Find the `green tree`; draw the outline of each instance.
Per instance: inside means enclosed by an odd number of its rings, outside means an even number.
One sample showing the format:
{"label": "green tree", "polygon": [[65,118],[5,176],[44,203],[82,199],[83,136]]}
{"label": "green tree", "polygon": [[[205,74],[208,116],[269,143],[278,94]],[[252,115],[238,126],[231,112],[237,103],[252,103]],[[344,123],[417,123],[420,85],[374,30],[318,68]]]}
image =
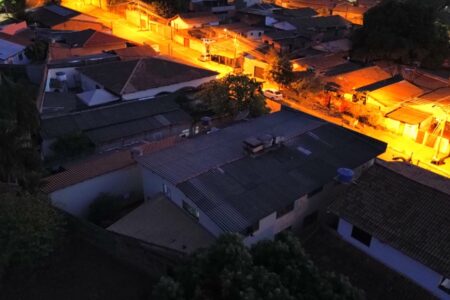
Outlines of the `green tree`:
{"label": "green tree", "polygon": [[30,45],[25,49],[25,53],[26,57],[32,61],[44,61],[46,58],[48,49],[48,45],[46,42],[42,41],[36,41]]}
{"label": "green tree", "polygon": [[26,0],[2,0],[0,3],[0,8],[4,7],[3,8],[6,13],[11,15],[11,16],[19,19],[23,19],[25,18]]}
{"label": "green tree", "polygon": [[286,87],[294,81],[294,74],[292,65],[288,57],[284,55],[282,56],[275,53],[271,55],[272,59],[269,59],[270,67],[269,74],[269,78],[281,86]]}
{"label": "green tree", "polygon": [[0,272],[12,267],[32,267],[39,263],[40,259],[44,258],[53,252],[64,230],[64,221],[60,214],[53,209],[50,204],[48,199],[42,195],[32,195],[28,193],[16,192],[10,192],[0,195]]}
{"label": "green tree", "polygon": [[222,115],[227,115],[236,116],[238,113],[247,111],[253,118],[269,112],[265,105],[265,99],[262,93],[261,84],[254,79],[252,79],[245,75],[234,75],[230,74],[223,78],[212,81],[204,85],[204,86],[198,95],[200,99],[204,103],[216,113]]}
{"label": "green tree", "polygon": [[422,66],[435,68],[441,66],[444,59],[448,57],[449,53],[449,39],[446,27],[437,21],[438,10],[442,5],[437,1],[405,0],[384,0],[382,3],[374,7],[367,12],[364,17],[364,26],[354,32],[353,39],[353,49],[352,56],[356,58],[362,58],[366,60],[387,59],[400,63],[408,64],[419,62]]}
{"label": "green tree", "polygon": [[291,83],[289,88],[299,96],[305,98],[310,96],[321,92],[325,89],[325,85],[322,79],[314,74],[315,73],[310,72],[305,74],[300,78],[296,80]]}
{"label": "green tree", "polygon": [[250,248],[244,246],[239,236],[235,234],[222,235],[210,248],[200,250],[192,254],[186,264],[176,270],[173,277],[163,277],[154,290],[154,295],[157,299],[178,300],[210,300],[291,300],[302,299],[309,300],[324,299],[347,300],[364,298],[364,293],[351,285],[347,278],[333,273],[321,273],[305,253],[297,238],[290,235],[282,235],[274,241],[263,241]]}
{"label": "green tree", "polygon": [[38,116],[34,98],[35,90],[19,76],[7,75],[0,73],[0,94],[2,95],[0,109],[0,181],[8,183],[19,184],[23,187],[32,192],[39,187],[40,180],[40,173],[42,168],[39,154],[36,148],[39,124]]}

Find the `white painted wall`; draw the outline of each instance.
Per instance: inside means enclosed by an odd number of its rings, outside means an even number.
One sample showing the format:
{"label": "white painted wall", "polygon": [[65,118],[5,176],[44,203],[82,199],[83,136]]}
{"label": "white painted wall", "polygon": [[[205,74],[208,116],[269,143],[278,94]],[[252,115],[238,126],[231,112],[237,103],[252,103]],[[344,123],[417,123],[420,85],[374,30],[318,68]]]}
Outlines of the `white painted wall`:
{"label": "white painted wall", "polygon": [[369,247],[351,237],[353,225],[341,218],[338,225],[338,232],[341,237],[348,242],[365,253],[389,267],[409,278],[417,284],[432,293],[440,299],[450,299],[450,295],[439,289],[438,287],[443,278],[444,277],[420,263],[405,255],[401,252],[391,247],[387,244],[373,237]]}
{"label": "white painted wall", "polygon": [[54,90],[50,88],[50,80],[53,78],[57,79],[56,78],[56,73],[59,72],[63,72],[65,73],[67,77],[67,81],[66,81],[68,89],[69,88],[77,87],[80,80],[79,72],[73,67],[67,67],[65,68],[54,68],[48,69],[46,85],[45,86],[45,92],[50,92]]}
{"label": "white painted wall", "polygon": [[0,58],[0,64],[27,64],[31,61],[26,57],[25,52],[24,50],[23,50],[7,58],[6,60],[1,60]]}
{"label": "white painted wall", "polygon": [[125,195],[131,192],[137,192],[142,191],[142,184],[140,172],[136,164],[129,167],[105,174],[53,192],[49,195],[53,205],[69,213],[78,217],[86,217],[90,205],[100,193],[108,193],[116,195]]}

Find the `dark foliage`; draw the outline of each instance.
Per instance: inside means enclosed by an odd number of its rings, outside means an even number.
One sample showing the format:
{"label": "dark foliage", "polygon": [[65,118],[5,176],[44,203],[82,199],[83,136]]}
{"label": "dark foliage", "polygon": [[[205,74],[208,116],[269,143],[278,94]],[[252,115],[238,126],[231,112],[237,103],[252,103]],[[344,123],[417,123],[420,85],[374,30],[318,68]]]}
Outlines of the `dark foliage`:
{"label": "dark foliage", "polygon": [[250,116],[255,117],[269,112],[265,104],[265,99],[261,90],[261,84],[254,79],[252,79],[245,75],[229,75],[225,77],[205,84],[203,88],[198,95],[202,102],[210,109],[219,115],[228,115],[235,116],[240,113],[244,112],[248,112]]}
{"label": "dark foliage", "polygon": [[243,299],[260,300],[331,299],[340,300],[363,299],[364,295],[362,291],[352,286],[346,277],[332,273],[320,273],[305,253],[298,240],[291,235],[282,235],[274,241],[266,241],[260,242],[251,248],[244,246],[240,238],[233,234],[222,235],[210,248],[201,250],[191,255],[188,262],[177,270],[173,277],[163,277],[155,287],[153,293],[154,299],[169,300],[182,300],[186,299],[205,300],[238,300]]}
{"label": "dark foliage", "polygon": [[448,57],[449,53],[449,41],[447,28],[441,24],[437,22],[438,11],[441,6],[439,1],[405,0],[385,0],[380,4],[369,10],[364,17],[364,26],[356,31],[353,36],[353,45],[354,49],[352,56],[356,58],[364,58],[365,60],[386,59],[392,60],[399,63],[407,64],[418,63],[425,67],[435,68],[441,66],[444,59]]}

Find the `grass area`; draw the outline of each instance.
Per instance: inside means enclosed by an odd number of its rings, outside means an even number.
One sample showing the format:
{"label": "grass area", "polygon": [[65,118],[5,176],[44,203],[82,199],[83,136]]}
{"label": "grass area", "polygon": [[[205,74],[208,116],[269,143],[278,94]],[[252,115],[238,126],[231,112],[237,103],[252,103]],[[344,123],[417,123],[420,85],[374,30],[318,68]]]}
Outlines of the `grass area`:
{"label": "grass area", "polygon": [[354,285],[365,290],[366,294],[368,300],[387,300],[391,299],[396,300],[402,299],[417,300],[422,300],[435,299],[432,295],[406,278],[383,265],[349,244],[338,238],[338,236],[325,229],[320,229],[314,234],[309,236],[303,243],[305,249],[315,263],[320,269],[328,271],[334,271],[348,276]]}
{"label": "grass area", "polygon": [[2,300],[81,300],[98,300],[102,299],[115,300],[133,300],[148,299],[154,281],[146,275],[120,263],[82,240],[72,239],[65,244],[60,250],[51,257],[44,267],[31,273],[9,276],[3,284],[0,292]]}

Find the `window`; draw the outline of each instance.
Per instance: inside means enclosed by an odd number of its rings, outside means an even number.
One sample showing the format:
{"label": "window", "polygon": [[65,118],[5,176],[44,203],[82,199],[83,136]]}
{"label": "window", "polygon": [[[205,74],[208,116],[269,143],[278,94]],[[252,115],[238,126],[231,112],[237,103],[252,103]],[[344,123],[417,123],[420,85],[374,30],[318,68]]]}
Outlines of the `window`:
{"label": "window", "polygon": [[258,33],[259,38],[262,34],[261,32],[258,32]]}
{"label": "window", "polygon": [[372,236],[363,230],[355,226],[353,226],[351,236],[355,239],[367,246],[370,246]]}
{"label": "window", "polygon": [[444,277],[439,286],[439,290],[440,289],[447,293],[448,294],[450,294],[450,279]]}
{"label": "window", "polygon": [[320,187],[314,190],[307,194],[308,198],[310,198],[321,192],[323,190],[323,186],[321,187]]}
{"label": "window", "polygon": [[313,224],[317,221],[318,217],[318,211],[316,211],[306,216],[303,221],[303,226],[304,228],[309,226]]}
{"label": "window", "polygon": [[23,56],[21,52],[18,56],[19,60],[22,61],[23,60]]}
{"label": "window", "polygon": [[192,216],[196,219],[198,220],[199,218],[199,211],[183,200],[182,205],[183,209],[185,210]]}
{"label": "window", "polygon": [[292,202],[292,203],[281,209],[276,212],[276,218],[279,218],[290,212],[294,209],[294,202]]}

